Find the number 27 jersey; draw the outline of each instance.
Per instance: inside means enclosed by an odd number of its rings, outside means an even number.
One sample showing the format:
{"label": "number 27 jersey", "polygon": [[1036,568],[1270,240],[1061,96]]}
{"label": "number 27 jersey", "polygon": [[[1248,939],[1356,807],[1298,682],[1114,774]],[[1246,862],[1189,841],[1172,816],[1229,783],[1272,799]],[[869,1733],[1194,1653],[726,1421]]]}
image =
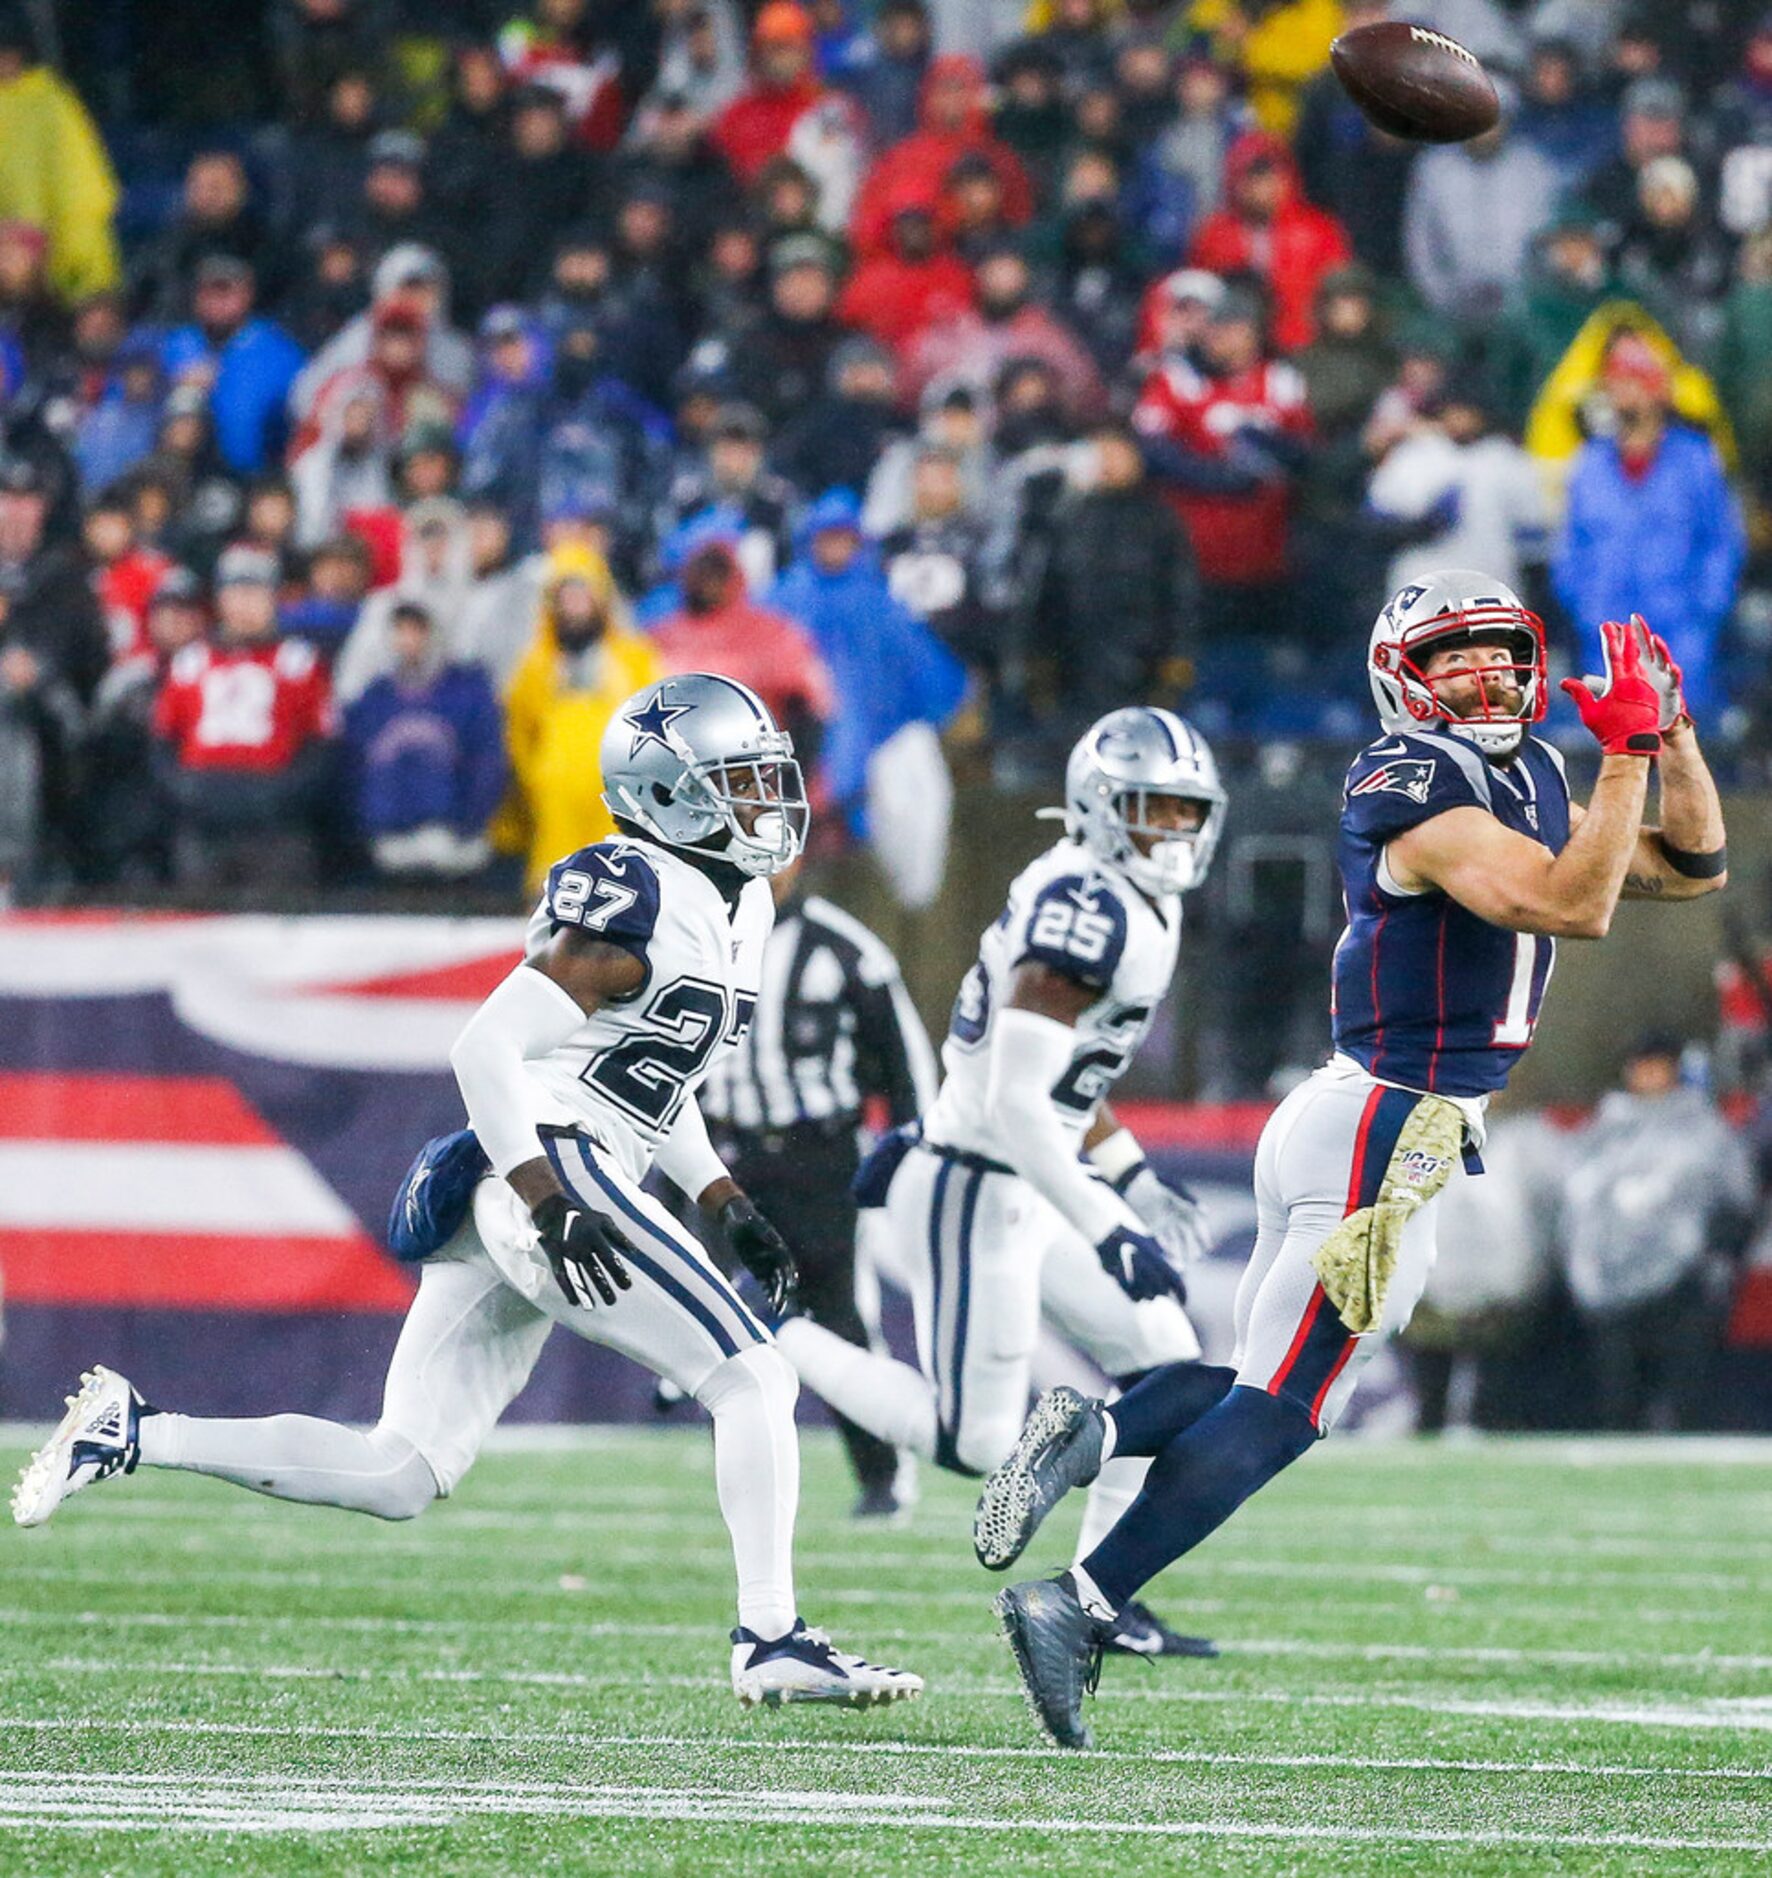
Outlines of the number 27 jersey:
{"label": "number 27 jersey", "polygon": [[1362,752],[1349,769],[1340,827],[1339,856],[1348,922],[1335,950],[1332,1011],[1335,1046],[1380,1081],[1450,1096],[1476,1098],[1498,1090],[1529,1043],[1554,963],[1554,939],[1506,930],[1479,917],[1436,889],[1405,895],[1385,865],[1385,845],[1410,828],[1456,807],[1476,807],[1557,854],[1570,838],[1570,799],[1560,756],[1549,745],[1529,736],[1511,761],[1493,764],[1464,739],[1426,731],[1382,739]]}
{"label": "number 27 jersey", "polygon": [[581,850],[553,866],[526,933],[525,956],[534,957],[561,926],[571,926],[635,955],[647,970],[637,993],[602,1006],[559,1048],[527,1066],[541,1100],[535,1119],[581,1125],[614,1153],[624,1172],[639,1180],[676,1120],[684,1099],[699,1087],[716,1055],[735,1046],[751,1023],[774,909],[766,882],[748,881],[731,907],[713,882],[690,862],[654,844],[612,838]]}
{"label": "number 27 jersey", "polygon": [[1172,979],[1179,946],[1181,903],[1178,895],[1165,900],[1161,911],[1124,877],[1075,842],[1065,839],[1036,859],[1013,881],[1000,917],[981,937],[978,958],[962,982],[942,1050],[943,1086],[924,1123],[928,1140],[1016,1165],[1016,1145],[1002,1138],[988,1101],[991,1029],[1017,967],[1026,961],[1045,965],[1098,994],[1076,1020],[1072,1062],[1049,1093],[1062,1125],[1080,1141],[1096,1103],[1109,1093],[1142,1042]]}

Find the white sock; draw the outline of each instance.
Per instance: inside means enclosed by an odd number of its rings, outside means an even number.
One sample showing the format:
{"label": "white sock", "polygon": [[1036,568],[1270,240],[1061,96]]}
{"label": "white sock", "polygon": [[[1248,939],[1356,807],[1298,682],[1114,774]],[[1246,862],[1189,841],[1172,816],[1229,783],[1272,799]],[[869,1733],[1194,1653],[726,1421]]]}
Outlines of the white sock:
{"label": "white sock", "polygon": [[1092,1553],[1136,1497],[1142,1486],[1150,1464],[1148,1457],[1127,1456],[1105,1462],[1088,1492],[1074,1556],[1079,1563]]}
{"label": "white sock", "polygon": [[158,1412],[140,1419],[141,1464],[207,1474],[283,1500],[336,1506],[389,1519],[412,1518],[436,1497],[437,1486],[428,1464],[407,1439],[381,1427],[366,1433],[333,1422],[292,1414],[256,1419],[203,1418]]}
{"label": "white sock", "polygon": [[776,1341],[802,1378],[832,1409],[894,1446],[932,1460],[936,1449],[936,1408],[933,1388],[920,1371],[893,1358],[851,1344],[802,1316],[783,1323]]}
{"label": "white sock", "polygon": [[1104,1467],[1114,1456],[1117,1450],[1118,1430],[1110,1405],[1103,1409],[1104,1430],[1100,1464]]}
{"label": "white sock", "polygon": [[713,1418],[717,1493],[735,1557],[739,1624],[763,1639],[775,1639],[791,1631],[797,1612],[793,1572],[793,1542],[799,1487],[799,1452],[793,1412],[799,1386],[790,1365],[777,1349],[755,1346],[719,1364],[695,1394]]}
{"label": "white sock", "polygon": [[1071,1567],[1071,1576],[1080,1601],[1084,1608],[1091,1616],[1104,1621],[1114,1621],[1119,1615],[1081,1564]]}

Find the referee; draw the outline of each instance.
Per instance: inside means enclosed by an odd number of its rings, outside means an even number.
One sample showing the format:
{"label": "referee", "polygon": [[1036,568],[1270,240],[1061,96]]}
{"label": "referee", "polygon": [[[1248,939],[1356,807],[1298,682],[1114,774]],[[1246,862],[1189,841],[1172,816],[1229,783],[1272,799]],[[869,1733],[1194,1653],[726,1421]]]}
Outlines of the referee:
{"label": "referee", "polygon": [[[800,1271],[799,1297],[813,1316],[837,1335],[865,1348],[869,1340],[854,1293],[857,1208],[849,1187],[857,1169],[864,1104],[877,1097],[894,1126],[914,1120],[936,1096],[935,1060],[926,1032],[905,990],[896,959],[878,937],[836,905],[797,890],[798,866],[773,879],[778,916],[765,950],[757,1008],[745,1040],[713,1066],[697,1097],[715,1148],[743,1188],[793,1247]],[[891,1446],[839,1416],[838,1424],[860,1486],[857,1517],[889,1516],[899,1509],[894,1487],[898,1456]]]}

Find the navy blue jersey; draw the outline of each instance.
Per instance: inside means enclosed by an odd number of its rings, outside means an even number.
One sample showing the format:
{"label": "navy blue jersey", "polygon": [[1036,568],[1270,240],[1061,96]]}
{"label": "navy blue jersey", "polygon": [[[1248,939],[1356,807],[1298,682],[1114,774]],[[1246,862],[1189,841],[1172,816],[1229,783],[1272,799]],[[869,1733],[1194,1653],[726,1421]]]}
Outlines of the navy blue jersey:
{"label": "navy blue jersey", "polygon": [[1334,956],[1333,1031],[1336,1047],[1383,1081],[1454,1096],[1474,1097],[1500,1089],[1531,1038],[1555,958],[1552,938],[1514,933],[1477,917],[1437,889],[1409,896],[1399,891],[1383,863],[1384,845],[1409,828],[1456,807],[1476,806],[1556,854],[1570,833],[1569,796],[1560,758],[1548,745],[1528,737],[1511,763],[1494,764],[1464,740],[1435,732],[1383,737],[1360,754],[1349,769],[1340,824],[1339,857],[1348,921]]}

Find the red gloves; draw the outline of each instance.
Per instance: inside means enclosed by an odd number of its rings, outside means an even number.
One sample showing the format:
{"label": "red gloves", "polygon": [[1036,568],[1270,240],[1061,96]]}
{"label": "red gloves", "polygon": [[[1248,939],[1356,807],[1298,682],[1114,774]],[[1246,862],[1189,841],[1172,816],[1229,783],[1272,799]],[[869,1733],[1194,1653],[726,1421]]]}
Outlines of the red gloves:
{"label": "red gloves", "polygon": [[[1645,643],[1652,637],[1638,619],[1628,626],[1615,621],[1603,622],[1600,628],[1606,667],[1604,679],[1564,679],[1561,688],[1573,699],[1585,725],[1598,740],[1605,754],[1654,758],[1660,751],[1664,695],[1644,669]],[[1668,660],[1676,693],[1678,688],[1677,670]]]}

